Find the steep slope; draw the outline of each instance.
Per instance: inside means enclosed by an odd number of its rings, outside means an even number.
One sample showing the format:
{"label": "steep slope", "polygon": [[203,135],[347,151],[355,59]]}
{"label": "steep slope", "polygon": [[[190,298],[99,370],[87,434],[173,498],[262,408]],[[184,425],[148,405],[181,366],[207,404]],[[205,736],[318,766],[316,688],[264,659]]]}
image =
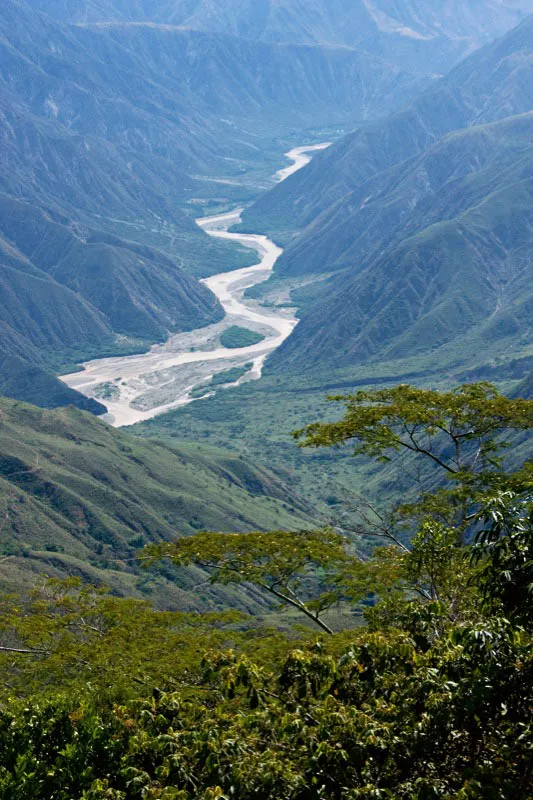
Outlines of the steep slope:
{"label": "steep slope", "polygon": [[45,369],[56,359],[62,360],[74,358],[77,352],[99,351],[113,344],[111,332],[103,317],[76,293],[52,280],[49,275],[37,268],[10,244],[0,237],[0,395],[32,401],[44,406],[51,406],[72,404],[100,415],[107,410],[102,404],[92,401],[75,391],[69,389]]}
{"label": "steep slope", "polygon": [[[502,39],[474,54],[428,91],[385,120],[362,128],[316,156],[310,165],[264,196],[244,215],[246,226],[256,225],[259,220],[267,221],[270,230],[289,240],[292,235],[316,220],[317,216],[376,175],[422,152],[447,134],[459,129],[527,112],[533,108],[533,16],[529,16],[523,23]],[[283,259],[291,259],[289,250]]]}
{"label": "steep slope", "polygon": [[[502,169],[518,160],[531,149],[533,114],[529,112],[496,123],[465,128],[447,135],[419,155],[378,173],[335,202],[298,236],[280,260],[278,272],[284,275],[329,272],[349,267],[353,270],[361,270],[373,254],[381,253],[395,241],[422,229],[429,224],[444,220],[475,203],[487,187],[476,194],[477,183],[492,173],[495,182]],[[467,177],[479,174],[477,179]]]}
{"label": "steep slope", "polygon": [[[0,399],[0,546],[5,557],[0,560],[0,582],[6,586],[34,581],[37,574],[78,575],[89,581],[107,582],[115,591],[135,596],[149,595],[156,603],[175,608],[212,608],[221,597],[207,585],[199,572],[164,568],[156,574],[145,573],[135,565],[135,553],[144,543],[166,540],[202,529],[246,531],[252,529],[306,526],[309,512],[275,475],[240,458],[212,448],[146,441],[115,431],[91,416],[72,409],[46,411],[24,404]],[[200,593],[192,589],[197,583],[203,583]],[[248,597],[249,606],[258,608],[253,599]],[[230,601],[235,599],[229,590]]]}
{"label": "steep slope", "polygon": [[28,203],[0,194],[0,327],[3,334],[0,346],[0,393],[48,407],[73,403],[81,408],[103,413],[105,409],[100,403],[90,403],[81,395],[69,389],[46,372],[100,354],[130,351],[165,338],[169,332],[197,327],[221,319],[223,311],[211,293],[161,253],[74,225],[62,216],[45,212]]}
{"label": "steep slope", "polygon": [[532,343],[533,295],[533,267],[529,254],[533,245],[533,147],[529,153],[500,174],[490,173],[467,183],[473,183],[470,208],[464,208],[463,186],[460,180],[453,193],[446,187],[446,203],[428,211],[428,216],[443,217],[412,235],[406,234],[396,243],[333,280],[329,292],[322,290],[320,301],[307,308],[295,335],[274,355],[272,367],[312,370],[318,365],[324,369],[431,354],[427,364],[437,370],[445,360],[467,359],[474,364],[482,351],[484,358],[505,352],[509,358],[517,356]]}
{"label": "steep slope", "polygon": [[106,413],[107,409],[104,405],[71,389],[44,369],[37,366],[26,358],[12,355],[9,347],[5,351],[0,347],[0,395],[5,397],[34,403],[40,407],[49,408],[55,408],[61,406],[74,406],[82,410],[88,411],[96,415],[102,415]]}
{"label": "steep slope", "polygon": [[513,394],[513,396],[528,399],[533,399],[533,370],[520,384]]}
{"label": "steep slope", "polygon": [[209,31],[230,33],[247,38],[271,41],[320,43],[358,47],[387,57],[399,63],[424,70],[447,70],[452,62],[517,24],[523,15],[533,10],[530,0],[516,0],[504,3],[493,0],[450,0],[437,4],[429,0],[411,0],[390,3],[384,0],[247,0],[154,0],[133,2],[120,0],[32,0],[33,5],[63,21],[99,22],[111,19],[126,21],[147,21],[183,25]]}
{"label": "steep slope", "polygon": [[[68,224],[68,220],[59,220],[30,204],[0,195],[0,232],[29,262],[50,275],[54,280],[49,282],[50,287],[66,286],[83,298],[103,315],[96,318],[102,328],[105,323],[109,331],[147,340],[162,339],[170,331],[185,330],[215,321],[222,317],[222,309],[209,291],[163,255],[153,250],[128,243],[114,237]],[[19,321],[25,310],[36,324],[36,332],[46,335],[45,326],[49,319],[44,301],[44,293],[35,287],[33,304],[40,309],[40,319],[30,305],[31,296],[25,299],[18,292],[18,300],[21,306],[19,314],[13,314],[13,322]],[[68,303],[64,311],[57,302],[57,312],[51,321],[56,324],[68,317]],[[80,335],[76,341],[96,344],[88,335]],[[76,324],[76,313],[72,313],[72,324]],[[73,341],[62,343],[73,348]]]}
{"label": "steep slope", "polygon": [[290,244],[279,263],[278,276],[299,277],[315,272],[333,276],[296,294],[302,307],[300,326],[270,360],[270,369],[313,373],[371,363],[382,364],[405,360],[395,370],[400,376],[410,358],[410,369],[429,371],[460,364],[475,366],[481,350],[486,358],[527,356],[532,342],[533,277],[530,253],[533,243],[532,195],[533,151],[533,18],[528,19],[507,37],[470,58],[438,86],[405,109],[369,131],[362,130],[324,153],[286,188],[275,189],[263,202],[279,210],[278,201],[283,196],[311,222]]}
{"label": "steep slope", "polygon": [[21,259],[15,264],[5,264],[0,254],[0,283],[2,302],[0,309],[0,318],[4,331],[4,337],[1,346],[5,348],[9,343],[9,350],[15,354],[27,356],[35,360],[39,351],[46,351],[75,349],[83,345],[97,347],[102,346],[111,340],[111,332],[103,317],[76,293],[59,284],[29,262]]}

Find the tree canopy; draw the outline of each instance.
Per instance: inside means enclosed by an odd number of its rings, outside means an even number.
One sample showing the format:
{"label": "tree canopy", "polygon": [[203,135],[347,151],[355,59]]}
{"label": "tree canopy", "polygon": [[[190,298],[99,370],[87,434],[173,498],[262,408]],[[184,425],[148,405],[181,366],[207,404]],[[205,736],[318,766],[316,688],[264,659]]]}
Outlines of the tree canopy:
{"label": "tree canopy", "polygon": [[[533,402],[506,400],[484,383],[442,394],[404,387],[360,394],[348,399],[345,419],[307,427],[304,443],[315,446],[354,442],[357,450],[384,459],[405,448],[436,467],[429,483],[434,487],[409,504],[410,539],[398,538],[393,528],[370,556],[361,553],[349,530],[281,531],[224,534],[207,531],[147,548],[139,556],[147,568],[160,557],[201,567],[210,581],[237,584],[245,592],[262,592],[306,624],[286,634],[232,611],[208,615],[170,614],[74,582],[46,584],[27,597],[4,598],[0,610],[0,665],[4,685],[0,697],[0,797],[10,800],[355,800],[366,798],[481,800],[533,799],[533,498],[530,466],[506,458],[504,437],[531,428]],[[433,483],[440,472],[452,476],[452,488]]]}

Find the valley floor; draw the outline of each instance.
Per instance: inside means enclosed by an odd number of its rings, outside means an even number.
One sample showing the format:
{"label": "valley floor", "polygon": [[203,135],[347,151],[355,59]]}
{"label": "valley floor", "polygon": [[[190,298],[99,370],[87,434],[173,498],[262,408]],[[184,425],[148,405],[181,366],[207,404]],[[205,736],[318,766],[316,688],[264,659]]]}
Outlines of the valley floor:
{"label": "valley floor", "polygon": [[[222,322],[190,332],[173,335],[164,345],[155,345],[147,354],[94,360],[83,365],[83,371],[62,376],[62,380],[70,387],[105,404],[109,412],[106,418],[113,426],[130,425],[151,419],[165,412],[192,402],[199,387],[208,385],[213,378],[229,369],[239,369],[244,372],[238,379],[224,385],[232,386],[260,378],[266,357],[283,343],[297,324],[293,309],[284,307],[266,308],[254,300],[244,297],[246,289],[263,282],[270,276],[283,250],[262,234],[230,233],[229,229],[239,222],[242,208],[225,214],[198,219],[197,223],[203,230],[216,239],[232,242],[257,251],[261,261],[254,266],[214,275],[203,281],[220,301],[226,314]],[[242,326],[263,336],[259,343],[244,347],[229,349],[220,345],[220,334],[231,326]],[[310,162],[312,153],[328,147],[329,143],[295,148],[285,155],[294,163],[275,174],[280,183]]]}

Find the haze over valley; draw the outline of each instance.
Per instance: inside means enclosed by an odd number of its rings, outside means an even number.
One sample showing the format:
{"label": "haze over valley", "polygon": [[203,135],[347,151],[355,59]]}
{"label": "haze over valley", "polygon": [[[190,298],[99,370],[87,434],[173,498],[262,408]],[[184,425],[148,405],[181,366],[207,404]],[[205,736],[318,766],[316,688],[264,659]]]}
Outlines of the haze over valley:
{"label": "haze over valley", "polygon": [[[194,217],[228,209],[259,194],[269,186],[288,146],[309,138],[311,128],[339,128],[398,105],[427,78],[392,66],[377,56],[344,48],[259,44],[229,36],[156,26],[78,25],[48,6],[35,10],[23,1],[6,0],[0,11],[2,139],[2,244],[11,287],[16,284],[28,295],[51,294],[37,331],[27,301],[9,297],[2,309],[2,392],[20,398],[73,402],[74,396],[47,376],[62,364],[72,364],[82,356],[143,350],[152,342],[164,340],[168,332],[186,330],[221,319],[222,309],[193,279],[251,263],[249,251],[226,248],[194,224]],[[55,302],[64,309],[60,326],[52,309]],[[98,281],[86,280],[96,266],[100,273]],[[37,378],[45,393],[32,391]],[[46,238],[46,250],[35,247]],[[77,256],[64,259],[75,248]]]}

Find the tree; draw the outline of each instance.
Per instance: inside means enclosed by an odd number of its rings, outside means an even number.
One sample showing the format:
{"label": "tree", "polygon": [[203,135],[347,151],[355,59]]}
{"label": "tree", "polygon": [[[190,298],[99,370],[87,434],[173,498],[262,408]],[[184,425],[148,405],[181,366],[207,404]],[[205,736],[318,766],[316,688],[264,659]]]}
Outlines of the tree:
{"label": "tree", "polygon": [[362,559],[350,547],[345,528],[339,533],[329,529],[320,531],[225,534],[202,532],[175,542],[148,547],[145,556],[147,563],[166,556],[179,565],[194,564],[209,571],[212,582],[252,584],[305,615],[328,634],[333,629],[322,617],[333,605],[342,601],[350,603],[368,599],[371,595],[424,602],[444,602],[455,621],[469,614],[475,592],[468,587],[472,570],[468,553],[458,548],[476,528],[486,499],[507,487],[524,487],[533,473],[530,463],[511,473],[502,468],[503,435],[533,427],[533,401],[507,399],[488,383],[466,384],[450,392],[440,392],[401,385],[391,389],[358,392],[355,396],[331,398],[346,405],[346,415],[336,423],[313,423],[295,434],[304,446],[316,447],[355,443],[355,451],[388,461],[402,449],[427,461],[451,480],[451,485],[441,489],[434,483],[443,479],[439,473],[430,475],[431,492],[426,492],[418,501],[400,506],[399,513],[413,521],[409,546],[395,529],[396,519],[380,515],[380,534],[389,540],[390,547],[377,551],[372,558]]}
{"label": "tree", "polygon": [[[160,614],[142,603],[120,600],[78,585],[53,582],[31,599],[6,600],[0,614],[0,634],[6,650],[0,665],[7,680],[32,683],[36,697],[0,706],[0,796],[9,800],[269,800],[361,800],[365,798],[499,800],[533,797],[533,775],[532,504],[526,469],[507,475],[489,453],[494,451],[488,430],[483,445],[460,456],[463,470],[453,474],[479,525],[473,546],[461,544],[450,513],[428,514],[428,503],[409,547],[395,541],[364,561],[352,553],[345,538],[331,530],[237,534],[202,533],[145,551],[145,564],[166,555],[181,564],[196,563],[209,572],[212,580],[254,586],[303,614],[325,633],[332,633],[322,616],[332,603],[375,596],[364,627],[290,647],[281,635],[267,638],[268,658],[255,658],[259,639],[226,628],[235,617]],[[493,413],[493,430],[503,431],[503,421],[524,427],[528,421]],[[67,693],[42,702],[39,696],[52,684]],[[141,671],[147,673],[138,699],[128,693]],[[433,442],[432,451],[443,462],[457,457]],[[123,688],[125,699],[110,691],[115,681]],[[465,531],[465,518],[456,514],[460,531]],[[208,648],[200,664],[197,650]]]}
{"label": "tree", "polygon": [[[34,590],[29,597],[5,596],[0,599],[0,672],[4,678],[0,693],[25,697],[33,693],[44,697],[56,692],[58,686],[76,693],[89,684],[95,689],[112,693],[115,697],[136,696],[144,690],[149,692],[159,682],[193,691],[205,648],[241,644],[244,652],[248,645],[259,651],[269,633],[257,631],[250,623],[244,625],[247,615],[234,611],[200,614],[154,610],[147,602],[114,597],[108,591],[71,579],[67,581],[49,580]],[[247,628],[246,633],[235,630],[237,623]]]}
{"label": "tree", "polygon": [[[491,383],[482,382],[462,385],[449,392],[421,389],[407,385],[400,385],[393,388],[358,392],[354,395],[329,397],[330,401],[345,404],[345,414],[337,422],[313,423],[294,434],[303,447],[339,446],[347,443],[354,444],[354,453],[368,455],[387,462],[401,452],[409,453],[423,460],[432,468],[424,474],[425,491],[414,502],[401,504],[397,509],[400,514],[419,521],[430,516],[453,525],[462,541],[475,528],[478,513],[487,496],[511,487],[515,490],[531,479],[533,465],[530,461],[513,473],[502,468],[502,459],[508,443],[504,437],[533,428],[533,400],[510,399],[500,394]],[[394,541],[394,524],[380,512],[380,533]],[[441,488],[445,476],[448,480],[448,486]]]}
{"label": "tree", "polygon": [[478,579],[485,599],[494,610],[500,610],[516,624],[533,629],[533,484],[528,495],[518,496],[511,492],[501,493],[490,500],[483,512],[483,519],[486,526],[476,535],[476,542],[473,552],[473,561],[481,567]]}
{"label": "tree", "polygon": [[270,669],[232,651],[206,654],[203,693],[189,698],[181,692],[160,692],[113,708],[97,696],[92,702],[64,699],[0,711],[0,795],[8,800],[142,800],[246,800],[357,800],[384,797],[412,800],[453,797],[473,800],[531,798],[533,739],[530,712],[533,699],[533,655],[531,640],[496,618],[482,625],[453,628],[446,636],[418,640],[405,631],[354,631],[351,645],[337,658],[318,645],[293,650],[279,669]]}
{"label": "tree", "polygon": [[[239,534],[228,534],[203,532],[171,542],[148,546],[144,551],[147,566],[159,559],[168,557],[176,564],[182,566],[193,564],[208,571],[213,583],[224,583],[253,584],[277,600],[297,610],[328,634],[332,630],[322,619],[322,614],[339,600],[338,573],[350,560],[345,552],[343,537],[330,530],[291,533],[279,531]],[[309,597],[309,582],[319,589],[315,596]]]}

